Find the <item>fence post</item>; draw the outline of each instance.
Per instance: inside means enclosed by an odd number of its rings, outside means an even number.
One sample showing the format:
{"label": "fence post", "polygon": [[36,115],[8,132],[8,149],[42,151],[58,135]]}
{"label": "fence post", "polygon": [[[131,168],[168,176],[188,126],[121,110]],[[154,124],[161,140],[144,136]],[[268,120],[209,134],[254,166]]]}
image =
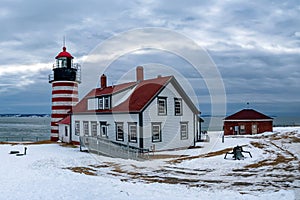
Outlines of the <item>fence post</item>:
{"label": "fence post", "polygon": [[127,142],[127,159],[129,159],[129,142]]}

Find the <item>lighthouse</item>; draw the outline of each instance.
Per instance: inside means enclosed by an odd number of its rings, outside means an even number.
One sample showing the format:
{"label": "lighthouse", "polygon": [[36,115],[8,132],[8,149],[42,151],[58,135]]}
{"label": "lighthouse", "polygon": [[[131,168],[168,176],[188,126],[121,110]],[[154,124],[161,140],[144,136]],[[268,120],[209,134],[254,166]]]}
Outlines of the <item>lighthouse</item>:
{"label": "lighthouse", "polygon": [[57,141],[59,132],[58,130],[58,126],[57,122],[69,116],[70,111],[72,111],[72,107],[78,103],[78,85],[81,81],[81,77],[80,66],[78,63],[73,63],[73,56],[67,51],[65,45],[62,50],[55,58],[57,62],[53,66],[52,74],[49,75],[49,81],[52,85],[52,102],[51,125],[51,141]]}

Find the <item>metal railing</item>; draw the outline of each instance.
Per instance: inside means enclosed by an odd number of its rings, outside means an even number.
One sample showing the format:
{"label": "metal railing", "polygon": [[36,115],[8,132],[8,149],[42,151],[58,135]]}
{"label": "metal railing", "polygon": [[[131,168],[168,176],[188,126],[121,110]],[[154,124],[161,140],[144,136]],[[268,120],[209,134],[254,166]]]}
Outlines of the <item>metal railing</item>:
{"label": "metal railing", "polygon": [[[78,63],[73,63],[71,67],[72,69],[76,69],[76,80],[74,81],[81,83],[81,65]],[[49,74],[48,77],[48,81],[50,82],[54,81],[54,74],[52,73],[53,74]],[[53,69],[60,68],[55,64],[53,64]]]}
{"label": "metal railing", "polygon": [[76,74],[76,81],[80,83],[81,81],[81,65],[77,63],[74,63],[73,66],[77,69]]}
{"label": "metal railing", "polygon": [[48,77],[48,81],[51,82],[54,80],[54,74],[49,74]]}
{"label": "metal railing", "polygon": [[87,136],[81,136],[80,139],[80,145],[81,149],[85,148],[90,152],[104,155],[108,156],[113,157],[128,159],[141,160],[148,159],[149,157],[149,149],[143,149],[136,147],[116,142],[103,138]]}

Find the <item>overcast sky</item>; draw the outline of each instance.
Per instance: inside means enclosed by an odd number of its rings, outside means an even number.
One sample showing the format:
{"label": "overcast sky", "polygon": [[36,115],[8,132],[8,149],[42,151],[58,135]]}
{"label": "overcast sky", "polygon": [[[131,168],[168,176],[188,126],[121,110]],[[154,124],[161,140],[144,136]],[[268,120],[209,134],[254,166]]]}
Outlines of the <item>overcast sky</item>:
{"label": "overcast sky", "polygon": [[[212,1],[150,0],[130,1],[112,0],[108,1],[88,0],[84,1],[58,0],[45,1],[23,0],[0,0],[0,113],[50,113],[51,105],[51,86],[48,82],[48,76],[51,72],[56,55],[61,51],[63,36],[66,36],[66,45],[68,50],[82,66],[83,71],[89,54],[100,44],[106,40],[119,34],[136,28],[157,27],[175,31],[189,38],[206,50],[219,70],[225,87],[227,102],[227,112],[231,113],[246,107],[246,102],[250,102],[251,107],[270,115],[300,115],[300,4],[298,0],[292,1],[223,1]],[[189,65],[183,59],[177,58],[174,54],[156,50],[146,50],[127,54],[114,61],[108,71],[109,84],[118,82],[123,66],[127,70],[138,65],[153,63],[173,67],[184,77]],[[203,114],[210,114],[210,98],[204,82],[194,83],[190,80],[191,84],[194,88]],[[82,94],[87,91],[78,91]],[[150,68],[146,68],[145,74]]]}

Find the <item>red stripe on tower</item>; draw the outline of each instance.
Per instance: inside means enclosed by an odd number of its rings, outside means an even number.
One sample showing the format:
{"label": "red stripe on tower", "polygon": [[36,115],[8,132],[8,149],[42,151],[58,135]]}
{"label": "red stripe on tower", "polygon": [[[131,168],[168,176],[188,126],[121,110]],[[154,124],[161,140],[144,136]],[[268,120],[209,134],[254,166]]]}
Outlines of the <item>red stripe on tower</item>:
{"label": "red stripe on tower", "polygon": [[79,102],[78,95],[78,85],[80,82],[80,65],[73,63],[73,56],[67,52],[65,47],[63,47],[63,51],[59,53],[56,57],[56,63],[53,67],[53,73],[49,77],[49,83],[52,83],[52,102],[51,125],[51,140],[56,142],[59,138],[59,128],[57,122],[69,116],[73,106],[74,106]]}
{"label": "red stripe on tower", "polygon": [[70,90],[55,90],[51,92],[53,93],[51,94],[77,94],[78,96],[78,91]]}

